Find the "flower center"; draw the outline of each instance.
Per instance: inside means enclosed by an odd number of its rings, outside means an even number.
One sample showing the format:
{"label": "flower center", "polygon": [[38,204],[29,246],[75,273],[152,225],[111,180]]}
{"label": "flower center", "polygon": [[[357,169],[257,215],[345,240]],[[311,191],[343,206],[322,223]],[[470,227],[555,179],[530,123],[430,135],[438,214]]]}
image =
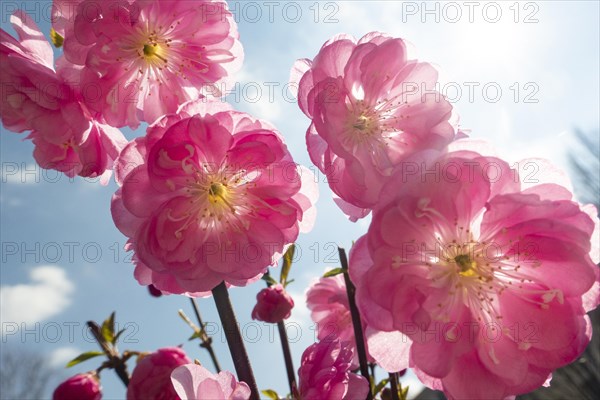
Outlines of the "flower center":
{"label": "flower center", "polygon": [[150,57],[156,54],[157,50],[157,45],[155,44],[144,44],[143,48],[143,52],[146,57]]}
{"label": "flower center", "polygon": [[358,130],[362,132],[367,135],[371,135],[377,128],[377,124],[373,117],[363,114],[361,114],[356,120],[353,125],[353,128]]}
{"label": "flower center", "polygon": [[447,245],[443,245],[443,240],[438,238],[441,252],[440,257],[433,262],[439,263],[445,273],[453,275],[465,284],[469,284],[475,280],[481,282],[489,282],[493,280],[493,274],[490,268],[490,264],[486,258],[485,249],[485,245],[476,241],[469,233],[469,239],[462,244],[455,239]]}
{"label": "flower center", "polygon": [[61,147],[66,150],[70,148],[75,148],[74,138],[70,138],[69,140],[61,144]]}
{"label": "flower center", "polygon": [[159,60],[165,63],[167,63],[166,53],[166,49],[162,45],[157,42],[155,38],[149,38],[149,43],[145,43],[142,50],[144,58],[149,62],[155,62]]}
{"label": "flower center", "polygon": [[219,182],[212,182],[208,190],[208,193],[210,202],[216,204],[220,202],[223,203],[227,203],[228,190],[226,185]]}
{"label": "flower center", "polygon": [[[420,256],[429,270],[428,277],[431,282],[431,287],[447,289],[447,295],[441,295],[438,300],[429,310],[433,319],[448,322],[456,315],[457,307],[467,306],[476,320],[480,323],[496,322],[502,326],[503,314],[500,305],[500,298],[506,290],[526,302],[544,309],[549,309],[553,301],[564,304],[564,295],[560,289],[553,288],[538,280],[534,270],[541,267],[541,261],[526,247],[520,251],[513,241],[509,240],[507,246],[502,246],[494,240],[498,236],[488,236],[479,234],[482,215],[475,215],[469,224],[460,222],[458,218],[450,219],[430,204],[431,199],[424,197],[419,199],[414,210],[414,216],[418,219],[427,219],[435,228],[434,234],[428,246],[424,242]],[[509,328],[503,328],[502,332],[519,344],[519,349],[525,350],[531,347],[531,343],[518,337],[513,337]],[[412,264],[414,260],[404,260],[405,255],[397,255],[392,260],[391,268],[400,268],[405,264]],[[503,229],[495,235],[505,235],[507,230]],[[453,332],[448,331],[447,339],[452,340]],[[416,236],[410,242],[418,243]],[[497,241],[505,242],[507,238],[501,238]],[[428,233],[430,228],[424,223]],[[489,329],[496,329],[495,324]]]}
{"label": "flower center", "polygon": [[477,263],[471,259],[470,255],[465,254],[461,254],[454,257],[454,261],[459,267],[460,271],[459,273],[461,276],[470,277],[477,275],[476,266],[477,268]]}
{"label": "flower center", "polygon": [[358,101],[354,107],[350,120],[348,121],[354,137],[357,142],[361,142],[366,139],[380,133],[378,117],[376,111],[372,110],[361,101]]}

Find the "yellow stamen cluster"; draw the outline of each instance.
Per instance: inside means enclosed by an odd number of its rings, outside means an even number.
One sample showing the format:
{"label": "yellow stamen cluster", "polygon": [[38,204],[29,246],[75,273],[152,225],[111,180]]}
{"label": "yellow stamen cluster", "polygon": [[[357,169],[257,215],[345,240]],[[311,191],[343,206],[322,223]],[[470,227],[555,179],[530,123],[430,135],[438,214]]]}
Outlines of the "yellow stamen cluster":
{"label": "yellow stamen cluster", "polygon": [[212,182],[208,189],[208,198],[210,203],[217,207],[223,207],[228,208],[231,212],[235,213],[235,209],[230,202],[230,192],[226,184],[218,182]]}
{"label": "yellow stamen cluster", "polygon": [[459,274],[462,276],[475,276],[477,273],[476,269],[477,267],[477,263],[471,259],[469,255],[465,254],[461,254],[454,257],[454,261],[458,265],[460,270]]}
{"label": "yellow stamen cluster", "polygon": [[165,47],[155,41],[150,41],[150,43],[145,43],[142,50],[143,56],[146,61],[153,63],[159,60],[167,64],[167,56]]}
{"label": "yellow stamen cluster", "polygon": [[349,122],[350,128],[354,133],[355,139],[359,142],[380,132],[379,121],[378,115],[363,104],[360,100],[355,107],[354,113]]}

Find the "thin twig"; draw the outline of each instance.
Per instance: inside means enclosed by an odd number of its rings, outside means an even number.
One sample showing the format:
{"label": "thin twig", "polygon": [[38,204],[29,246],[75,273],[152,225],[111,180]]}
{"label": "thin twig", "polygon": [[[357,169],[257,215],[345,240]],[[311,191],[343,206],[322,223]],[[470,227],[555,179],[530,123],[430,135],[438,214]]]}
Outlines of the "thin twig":
{"label": "thin twig", "polygon": [[208,352],[215,368],[217,373],[221,372],[221,368],[218,360],[212,346],[212,339],[206,334],[205,327],[200,314],[199,308],[195,299],[194,298],[190,298],[193,309],[197,319],[200,326],[200,329],[202,333],[201,338],[202,342],[201,347],[205,348]]}
{"label": "thin twig", "polygon": [[[287,377],[290,390],[290,394],[293,396],[296,391],[297,385],[295,377],[295,372],[294,368],[286,330],[284,321],[277,322],[277,324],[284,357],[286,368]],[[267,286],[269,287],[273,285],[267,281]],[[269,276],[268,270],[264,275]]]}
{"label": "thin twig", "polygon": [[295,378],[295,373],[290,349],[284,321],[277,322],[284,357],[289,386],[290,388],[290,394],[293,396],[297,389],[297,384]]}
{"label": "thin twig", "polygon": [[225,283],[222,282],[212,290],[213,296],[226,337],[232,358],[239,380],[245,382],[250,387],[252,400],[260,400],[259,392],[238,325]]}
{"label": "thin twig", "polygon": [[98,324],[93,321],[88,321],[87,324],[92,334],[108,358],[111,365],[114,369],[116,373],[123,383],[127,387],[129,383],[129,375],[127,371],[127,367],[125,362],[121,359],[120,355],[116,349],[112,346],[107,343],[102,336],[101,329]]}
{"label": "thin twig", "polygon": [[[344,276],[348,298],[350,311],[356,340],[356,345],[360,366],[360,372],[370,383],[370,378],[366,353],[365,343],[360,316],[355,300],[355,288],[349,277],[348,268],[348,263],[346,253],[343,248],[338,247],[338,249],[341,265],[344,272]],[[367,400],[371,400],[373,396],[370,390],[367,397]]]}
{"label": "thin twig", "polygon": [[391,396],[392,400],[400,400],[399,394],[398,375],[397,373],[389,373],[389,379],[391,386]]}

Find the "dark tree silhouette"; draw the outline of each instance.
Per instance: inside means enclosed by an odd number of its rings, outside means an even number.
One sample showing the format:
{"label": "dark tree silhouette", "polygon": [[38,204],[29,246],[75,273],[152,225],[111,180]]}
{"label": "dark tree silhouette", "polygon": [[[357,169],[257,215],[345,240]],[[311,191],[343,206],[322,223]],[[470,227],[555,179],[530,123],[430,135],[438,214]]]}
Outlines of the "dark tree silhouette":
{"label": "dark tree silhouette", "polygon": [[577,148],[568,153],[568,158],[571,169],[571,175],[574,182],[574,187],[577,198],[583,203],[591,203],[600,209],[600,131],[596,131],[588,134],[576,129],[575,134],[578,140]]}
{"label": "dark tree silhouette", "polygon": [[54,376],[59,374],[54,368],[50,367],[47,359],[39,354],[24,350],[8,349],[6,345],[3,345],[1,350],[0,359],[0,400],[20,400],[27,399],[38,400],[44,398],[48,382]]}

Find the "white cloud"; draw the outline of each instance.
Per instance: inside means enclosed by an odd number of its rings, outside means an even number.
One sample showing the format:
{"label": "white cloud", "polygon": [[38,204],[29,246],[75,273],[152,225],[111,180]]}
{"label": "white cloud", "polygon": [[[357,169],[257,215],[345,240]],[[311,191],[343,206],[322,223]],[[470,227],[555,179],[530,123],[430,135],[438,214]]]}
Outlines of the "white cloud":
{"label": "white cloud", "polygon": [[281,96],[282,90],[281,85],[273,86],[274,82],[268,78],[269,76],[268,70],[247,67],[237,75],[239,81],[234,85],[228,100],[233,104],[235,108],[249,113],[255,117],[272,122],[282,116]]}
{"label": "white cloud", "polygon": [[[263,93],[259,96],[254,94],[248,96],[255,96],[253,97],[249,97],[245,105],[253,116],[260,118],[264,120],[271,121],[277,120],[281,115],[281,105],[277,102],[270,99],[267,93]],[[261,88],[260,90],[264,91],[266,88]]]}
{"label": "white cloud", "polygon": [[312,322],[310,316],[310,312],[306,305],[306,298],[304,292],[300,293],[288,290],[288,293],[292,298],[294,302],[294,306],[291,317],[285,321],[290,322],[294,322],[304,327],[308,327]]}
{"label": "white cloud", "polygon": [[79,355],[82,352],[76,348],[72,347],[59,347],[51,352],[48,357],[50,365],[53,367],[61,368],[62,367],[64,368],[67,363]]}
{"label": "white cloud", "polygon": [[12,285],[4,285],[0,287],[0,314],[3,328],[5,323],[13,323],[20,327],[24,324],[30,324],[44,320],[63,312],[71,304],[71,295],[74,290],[74,286],[63,269],[55,266],[40,266],[31,270],[29,276],[32,283]]}

